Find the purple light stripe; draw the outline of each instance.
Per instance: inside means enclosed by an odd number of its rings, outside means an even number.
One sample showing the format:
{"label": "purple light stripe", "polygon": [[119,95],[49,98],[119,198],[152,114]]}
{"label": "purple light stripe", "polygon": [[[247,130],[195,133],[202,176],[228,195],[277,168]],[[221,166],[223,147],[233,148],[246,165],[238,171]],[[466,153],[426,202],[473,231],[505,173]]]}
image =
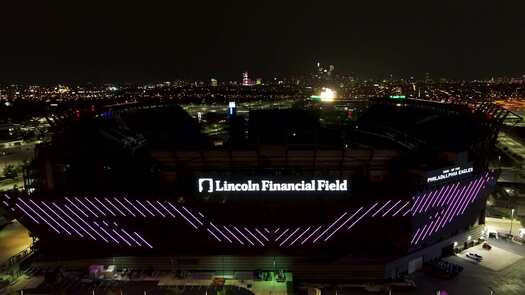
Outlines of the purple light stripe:
{"label": "purple light stripe", "polygon": [[207,231],[220,242],[222,242],[220,238],[219,238],[208,228],[207,227]]}
{"label": "purple light stripe", "polygon": [[376,211],[372,216],[373,217],[374,217],[383,209],[392,201],[390,200],[388,200],[385,204]]}
{"label": "purple light stripe", "polygon": [[448,195],[445,199],[443,203],[443,205],[450,205],[450,202],[455,196],[459,191],[460,189],[460,184],[459,182],[455,184],[453,190],[452,188]]}
{"label": "purple light stripe", "polygon": [[240,244],[244,245],[244,242],[243,242],[232,232],[225,226],[222,227],[235,238]]}
{"label": "purple light stripe", "polygon": [[89,215],[88,215],[82,210],[72,201],[67,197],[65,197],[66,201],[68,202],[76,209],[80,212],[87,218],[89,218]]}
{"label": "purple light stripe", "polygon": [[4,200],[1,202],[7,206],[5,207],[10,207],[9,203],[8,203]]}
{"label": "purple light stripe", "polygon": [[[46,202],[41,201],[42,204],[50,211],[56,216],[65,224],[72,228],[71,225],[64,220],[61,216],[56,213],[56,211],[55,211],[46,204],[44,203]],[[72,235],[71,232],[70,232],[61,225],[62,224],[57,223],[60,227],[70,235]],[[74,228],[73,229],[74,231]]]}
{"label": "purple light stripe", "polygon": [[168,212],[168,214],[174,218],[176,218],[176,216],[163,205],[160,201],[156,200],[157,203],[167,212]]}
{"label": "purple light stripe", "polygon": [[200,217],[205,218],[205,216],[200,212],[198,212],[199,216],[202,216]]}
{"label": "purple light stripe", "polygon": [[426,209],[427,205],[431,200],[436,192],[436,190],[434,190],[430,192],[422,206],[421,206],[417,212],[417,214],[419,214],[425,212],[425,207]]}
{"label": "purple light stripe", "polygon": [[142,206],[148,213],[154,217],[157,216],[152,212],[146,207],[144,207],[146,206],[142,204],[139,200],[135,200],[138,204]]}
{"label": "purple light stripe", "polygon": [[410,201],[407,201],[404,206],[401,207],[391,216],[394,217],[407,206],[410,204]]}
{"label": "purple light stripe", "polygon": [[276,243],[286,232],[288,232],[289,229],[287,229],[283,231],[275,240]]}
{"label": "purple light stripe", "polygon": [[474,202],[477,198],[478,197],[483,184],[487,181],[483,180],[474,188],[471,196],[461,211],[461,214],[463,214],[470,204]]}
{"label": "purple light stripe", "polygon": [[233,226],[234,229],[242,236],[253,246],[254,246],[254,243],[240,231],[237,227]]}
{"label": "purple light stripe", "polygon": [[127,211],[134,217],[136,217],[135,213],[134,213],[128,208],[119,200],[117,199],[119,198],[114,197],[113,199],[123,207]]}
{"label": "purple light stripe", "polygon": [[159,210],[158,209],[157,207],[152,204],[149,200],[146,200],[147,205],[148,204],[156,210],[154,211],[156,211],[164,218],[167,216]]}
{"label": "purple light stripe", "polygon": [[274,232],[275,235],[280,229],[281,228],[277,228]]}
{"label": "purple light stripe", "polygon": [[378,203],[376,203],[371,207],[353,223],[346,229],[349,230],[356,224],[365,216],[376,206],[377,206]]}
{"label": "purple light stripe", "polygon": [[417,245],[418,242],[422,233],[424,232],[428,225],[428,223],[426,224],[425,225],[417,237],[414,243],[414,245]]}
{"label": "purple light stripe", "polygon": [[282,241],[279,245],[279,246],[283,246],[288,240],[300,230],[300,227],[299,227],[289,235],[288,236],[287,238]]}
{"label": "purple light stripe", "polygon": [[143,246],[137,241],[129,234],[123,229],[120,230],[134,242],[139,246]]}
{"label": "purple light stripe", "polygon": [[142,237],[138,234],[136,233],[138,232],[132,232],[143,242],[145,242],[143,243],[149,246],[147,247],[151,247],[149,248],[153,249],[153,246],[149,245],[151,244],[149,243]]}
{"label": "purple light stripe", "polygon": [[[434,194],[433,198],[431,200],[428,204],[424,211],[426,212],[428,209],[433,208],[434,204],[441,196],[445,188],[445,186],[442,186],[438,193]],[[438,191],[437,189],[436,192]]]}
{"label": "purple light stripe", "polygon": [[43,218],[39,213],[34,210],[29,206],[20,198],[19,199],[20,201],[33,212],[49,226],[58,233],[60,234],[60,231],[57,229],[46,220],[48,219]]}
{"label": "purple light stripe", "polygon": [[[83,219],[70,208],[65,204],[64,203],[64,207],[70,211],[76,217],[85,224],[92,230],[107,242],[109,242],[104,238],[95,230]],[[86,233],[95,240],[97,239],[86,230]]]}
{"label": "purple light stripe", "polygon": [[227,239],[229,243],[232,243],[232,240],[226,235],[217,227],[212,223],[210,221],[210,225],[226,239]]}
{"label": "purple light stripe", "polygon": [[94,199],[100,204],[107,210],[112,214],[110,215],[116,216],[116,214],[111,210],[103,203],[97,198],[95,197]]}
{"label": "purple light stripe", "polygon": [[169,205],[190,224],[196,229],[198,229],[198,227],[193,223],[183,214],[173,205],[169,202],[168,201],[168,205]]}
{"label": "purple light stripe", "polygon": [[404,217],[407,215],[411,212],[411,208],[410,208],[401,216]]}
{"label": "purple light stripe", "polygon": [[427,235],[431,232],[430,230],[433,226],[436,221],[436,219],[435,219],[433,220],[432,220],[430,224],[427,228],[425,232],[421,235],[420,240],[422,242],[426,239]]}
{"label": "purple light stripe", "polygon": [[76,197],[74,197],[74,199],[90,212],[92,214],[97,218],[98,218],[98,215],[93,211],[79,199]]}
{"label": "purple light stripe", "polygon": [[146,217],[146,215],[141,211],[131,202],[126,198],[123,199],[136,210],[140,214],[144,217]]}
{"label": "purple light stripe", "polygon": [[317,237],[317,238],[313,240],[313,243],[315,243],[329,230],[339,222],[342,218],[348,214],[349,213],[345,212],[338,218],[328,227],[318,236]]}
{"label": "purple light stripe", "polygon": [[446,216],[444,217],[444,221],[442,225],[442,227],[449,223],[448,218],[459,201],[463,192],[466,188],[466,186],[464,186],[460,189],[458,189],[458,191],[454,196],[449,202],[449,206],[447,209]]}
{"label": "purple light stripe", "polygon": [[114,208],[123,216],[126,216],[126,214],[115,205],[106,197],[104,197],[104,200],[107,202]]}
{"label": "purple light stripe", "polygon": [[32,219],[35,223],[40,224],[36,219],[32,217],[29,213],[18,204],[15,204],[15,206],[19,208],[23,213]]}
{"label": "purple light stripe", "polygon": [[[89,234],[84,228],[73,219],[70,215],[65,212],[59,207],[54,203],[51,203],[63,214],[68,218],[81,229],[85,232]],[[72,227],[77,234],[82,237],[85,237],[81,233]]]}
{"label": "purple light stripe", "polygon": [[453,208],[446,221],[448,223],[454,218],[460,205],[466,197],[467,194],[466,193],[470,188],[473,184],[473,182],[472,182],[467,186],[466,184],[463,190],[461,192],[457,201],[453,207]]}
{"label": "purple light stripe", "polygon": [[7,199],[11,199],[11,197],[9,195],[5,194],[3,194]]}
{"label": "purple light stripe", "polygon": [[398,200],[391,208],[384,213],[383,213],[382,217],[384,217],[392,210],[402,201],[400,200]]}
{"label": "purple light stripe", "polygon": [[446,215],[450,209],[451,205],[450,202],[455,196],[458,193],[459,183],[457,183],[452,185],[453,188],[449,191],[448,195],[444,198],[444,201],[442,205],[443,206],[447,205],[443,211],[443,213],[439,218],[439,223],[438,227],[434,230],[435,232],[444,225],[443,223],[445,219]]}
{"label": "purple light stripe", "polygon": [[289,244],[289,246],[293,246],[295,242],[296,242],[308,232],[311,228],[312,227],[309,227],[304,231],[296,238]]}
{"label": "purple light stripe", "polygon": [[262,246],[265,246],[265,244],[258,238],[249,230],[245,227],[244,226],[244,230],[249,233],[252,237],[256,239],[258,243],[259,242]]}
{"label": "purple light stripe", "polygon": [[[18,200],[21,201],[24,206],[25,206],[32,212],[36,215],[38,216],[38,213],[33,210],[33,208],[32,208],[25,203],[20,197]],[[39,223],[41,222],[37,221],[36,220],[37,224],[41,224]]]}
{"label": "purple light stripe", "polygon": [[269,241],[269,239],[260,231],[258,231],[260,230],[256,228],[255,231],[261,235],[268,243]]}
{"label": "purple light stripe", "polygon": [[203,221],[202,223],[191,211],[189,211],[186,207],[182,206],[183,210],[184,210],[192,216],[194,220],[195,219],[200,225],[203,225]]}
{"label": "purple light stripe", "polygon": [[[417,211],[422,204],[426,199],[428,194],[428,192],[423,195],[423,196],[419,198],[419,202],[418,204],[416,200],[416,204],[414,204],[414,207],[416,207],[411,209],[411,210],[413,213],[413,215],[414,217],[417,212]],[[417,207],[416,205],[417,203]]]}
{"label": "purple light stripe", "polygon": [[413,201],[411,209],[416,209],[416,207],[421,200],[424,196],[424,194],[420,194],[415,196],[412,198],[412,200]]}
{"label": "purple light stripe", "polygon": [[131,243],[130,243],[124,238],[116,231],[113,229],[112,230],[120,239],[121,237],[121,241],[122,239],[127,245],[131,247],[132,246]]}
{"label": "purple light stripe", "polygon": [[120,242],[116,239],[108,232],[103,228],[103,226],[98,225],[100,224],[95,223],[105,234],[106,232],[106,236],[107,234],[116,244],[120,244]]}
{"label": "purple light stripe", "polygon": [[306,242],[316,233],[322,228],[322,225],[320,226],[315,230],[306,238],[301,242],[301,246],[302,245]]}
{"label": "purple light stripe", "polygon": [[437,207],[441,207],[443,204],[451,189],[454,185],[447,185],[445,190],[441,196],[437,203]]}
{"label": "purple light stripe", "polygon": [[87,198],[83,198],[99,212],[104,216],[106,216],[105,212],[104,212],[93,203]]}
{"label": "purple light stripe", "polygon": [[466,192],[466,196],[460,204],[456,213],[456,216],[460,215],[460,214],[463,210],[469,203],[470,199],[471,199],[473,194],[475,190],[482,181],[482,179],[477,179],[473,181],[473,184],[471,188]]}
{"label": "purple light stripe", "polygon": [[416,237],[421,229],[422,228],[418,228],[416,232],[412,238],[411,240],[411,244],[414,244],[414,241]]}
{"label": "purple light stripe", "polygon": [[344,222],[337,228],[328,236],[324,239],[325,242],[331,237],[344,226],[359,212],[364,208],[362,207],[361,207]]}
{"label": "purple light stripe", "polygon": [[[438,225],[440,221],[441,217],[442,216],[439,216],[434,224],[434,225],[430,231],[429,234],[432,234],[438,231],[439,227],[439,225]],[[438,214],[443,214],[442,212],[438,212]]]}
{"label": "purple light stripe", "polygon": [[269,232],[268,228],[264,228],[264,230],[268,233],[266,234],[270,234],[270,230]]}

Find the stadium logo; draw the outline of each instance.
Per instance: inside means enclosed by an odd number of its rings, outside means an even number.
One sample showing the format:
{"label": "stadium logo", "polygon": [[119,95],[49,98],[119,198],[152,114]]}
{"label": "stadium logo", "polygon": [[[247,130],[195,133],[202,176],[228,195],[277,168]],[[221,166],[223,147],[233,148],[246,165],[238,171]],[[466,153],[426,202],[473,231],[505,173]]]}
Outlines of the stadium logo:
{"label": "stadium logo", "polygon": [[201,192],[211,193],[214,191],[213,184],[213,179],[209,178],[201,178],[199,179],[198,180],[198,184],[199,192],[203,193]]}
{"label": "stadium logo", "polygon": [[317,192],[347,192],[349,189],[348,180],[335,180],[333,181],[321,179],[313,180],[304,180],[293,182],[279,182],[272,180],[248,180],[241,182],[235,182],[224,180],[218,180],[210,178],[198,178],[198,189],[199,193],[234,192]]}

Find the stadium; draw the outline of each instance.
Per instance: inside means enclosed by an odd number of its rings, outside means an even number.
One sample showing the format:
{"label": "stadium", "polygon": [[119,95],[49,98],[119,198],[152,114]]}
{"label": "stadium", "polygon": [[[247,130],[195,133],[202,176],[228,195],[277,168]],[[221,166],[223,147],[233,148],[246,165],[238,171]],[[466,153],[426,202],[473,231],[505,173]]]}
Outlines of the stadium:
{"label": "stadium", "polygon": [[1,196],[2,206],[9,210],[37,237],[42,264],[68,261],[70,267],[117,263],[122,267],[151,267],[156,269],[232,273],[260,270],[288,272],[301,281],[325,281],[393,279],[420,269],[423,263],[480,242],[484,222],[486,197],[495,184],[495,172],[488,169],[486,155],[491,153],[499,127],[506,114],[496,106],[460,104],[378,98],[371,101],[358,117],[350,116],[350,102],[308,102],[285,109],[260,109],[241,115],[233,109],[224,109],[221,142],[202,131],[202,125],[179,105],[165,102],[115,105],[56,113],[48,118],[53,127],[53,140],[38,146],[34,160],[25,172],[25,185],[30,193],[9,193]]}

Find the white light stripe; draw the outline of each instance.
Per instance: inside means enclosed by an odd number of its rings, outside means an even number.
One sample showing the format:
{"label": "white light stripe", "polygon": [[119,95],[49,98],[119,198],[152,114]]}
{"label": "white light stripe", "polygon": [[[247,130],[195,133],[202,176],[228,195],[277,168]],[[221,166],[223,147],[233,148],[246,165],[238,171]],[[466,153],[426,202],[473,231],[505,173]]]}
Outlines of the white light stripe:
{"label": "white light stripe", "polygon": [[117,199],[119,198],[114,197],[113,199],[123,207],[127,211],[134,217],[136,217],[136,215],[128,208],[119,200]]}
{"label": "white light stripe", "polygon": [[337,228],[328,236],[324,239],[325,242],[332,236],[337,232],[344,226],[359,212],[364,208],[362,207],[361,207],[353,214],[344,222]]}
{"label": "white light stripe", "polygon": [[148,200],[146,200],[147,205],[148,204],[156,210],[154,211],[156,211],[164,218],[167,216],[164,214]]}
{"label": "white light stripe", "polygon": [[156,201],[167,213],[168,211],[168,214],[174,218],[176,218],[176,216],[170,211],[160,202],[157,199]]}
{"label": "white light stripe", "polygon": [[249,230],[245,227],[244,228],[246,232],[247,232],[254,238],[263,246],[265,246],[265,244],[258,238]]}
{"label": "white light stripe", "polygon": [[232,232],[225,226],[222,227],[233,236],[240,244],[244,245],[244,243]]}
{"label": "white light stripe", "polygon": [[116,216],[116,214],[111,210],[103,203],[97,198],[95,197],[94,199],[100,204],[114,216]]}
{"label": "white light stripe", "polygon": [[443,194],[439,200],[437,204],[437,207],[441,207],[453,186],[454,185],[447,185],[447,186]]}
{"label": "white light stripe", "polygon": [[281,228],[277,228],[274,232],[275,235],[280,229]]}
{"label": "white light stripe", "polygon": [[392,201],[390,200],[388,200],[385,204],[376,211],[371,217],[374,217],[384,208]]}
{"label": "white light stripe", "polygon": [[430,224],[424,233],[421,235],[420,240],[422,243],[425,240],[428,234],[436,221],[436,219],[435,219],[433,220],[432,220]]}
{"label": "white light stripe", "polygon": [[116,239],[108,232],[102,227],[104,226],[101,226],[95,223],[105,234],[106,232],[106,236],[107,234],[116,244],[120,244],[120,242]]}
{"label": "white light stripe", "polygon": [[210,225],[218,232],[226,239],[231,243],[232,243],[232,240],[226,235],[217,227],[212,223],[210,221]]}
{"label": "white light stripe", "polygon": [[430,192],[425,199],[425,201],[422,206],[418,209],[417,214],[419,214],[425,212],[425,208],[430,201],[433,197],[436,192],[436,190],[434,190]]}
{"label": "white light stripe", "polygon": [[428,194],[428,192],[427,192],[420,197],[419,204],[416,200],[416,204],[414,204],[415,208],[411,208],[412,213],[413,211],[413,215],[414,217],[416,213],[417,215],[417,211],[422,204],[423,202],[426,198]]}
{"label": "white light stripe", "polygon": [[281,246],[285,243],[296,233],[300,230],[300,227],[299,227],[289,235],[288,236],[287,238],[282,241],[279,245],[280,246]]}
{"label": "white light stripe", "polygon": [[422,227],[418,228],[416,232],[412,238],[411,240],[411,244],[414,244],[415,239],[421,229],[421,228]]}
{"label": "white light stripe", "polygon": [[146,217],[146,215],[136,207],[135,206],[135,205],[126,198],[123,199],[129,204],[140,214],[144,217]]}
{"label": "white light stripe", "polygon": [[121,210],[115,205],[106,197],[104,197],[104,200],[109,203],[112,207],[116,209],[122,216],[126,216],[124,212]]}
{"label": "white light stripe", "polygon": [[384,217],[398,205],[401,201],[402,200],[398,200],[391,208],[384,213],[383,213],[382,217]]}
{"label": "white light stripe", "polygon": [[392,216],[393,217],[394,217],[407,206],[410,204],[410,201],[407,201],[404,206],[403,206],[395,212]]}
{"label": "white light stripe", "polygon": [[465,211],[474,200],[476,199],[481,187],[485,182],[485,180],[481,178],[480,177],[479,181],[472,190],[471,194],[468,199],[467,201],[461,210],[461,213],[459,214],[463,214]]}
{"label": "white light stripe", "polygon": [[296,241],[297,241],[308,232],[311,228],[312,227],[309,227],[304,231],[296,238],[289,244],[289,246],[293,246]]}
{"label": "white light stripe", "polygon": [[207,231],[220,242],[222,242],[220,238],[219,238],[208,228],[207,227]]}
{"label": "white light stripe", "polygon": [[[60,211],[68,218],[74,222],[78,227],[89,235],[89,232],[88,232],[79,224],[68,214],[64,211],[58,206],[54,203],[51,204],[53,205]],[[77,231],[75,230],[81,237],[85,237]]]}
{"label": "white light stripe", "polygon": [[113,229],[112,230],[117,236],[121,238],[121,240],[122,240],[131,247],[132,246],[131,243],[130,243],[125,239],[116,231]]}
{"label": "white light stripe", "polygon": [[123,229],[120,230],[134,242],[139,246],[143,246],[137,241],[129,234]]}
{"label": "white light stripe", "polygon": [[260,231],[258,231],[260,230],[256,228],[255,231],[261,235],[268,243],[269,241],[269,239]]}
{"label": "white light stripe", "polygon": [[157,216],[153,213],[138,200],[135,200],[138,204],[142,206],[148,213],[154,217]]}
{"label": "white light stripe", "polygon": [[19,204],[15,204],[15,206],[19,208],[23,213],[32,219],[35,223],[40,224],[40,223],[29,214],[28,213],[25,209],[22,208]]}
{"label": "white light stripe", "polygon": [[23,201],[24,200],[20,198],[17,200],[19,200],[28,208],[33,212],[42,220],[49,226],[58,233],[60,234],[60,231],[59,231],[45,219],[37,212]]}
{"label": "white light stripe", "polygon": [[[104,238],[95,230],[85,221],[77,214],[70,208],[65,204],[64,203],[64,207],[69,210],[72,214],[85,224],[92,230],[100,236],[107,242],[108,241]],[[86,230],[86,233],[95,240],[97,239]]]}
{"label": "white light stripe", "polygon": [[106,216],[105,212],[104,212],[93,203],[87,198],[83,198],[89,203],[98,211],[104,216]]}
{"label": "white light stripe", "polygon": [[169,205],[180,215],[191,225],[196,229],[198,229],[198,227],[194,224],[183,214],[174,206],[169,202],[168,201],[168,205]]}
{"label": "white light stripe", "polygon": [[195,219],[200,225],[204,225],[203,224],[193,213],[189,211],[186,207],[182,206],[183,210],[184,210],[192,216],[194,220]]}
{"label": "white light stripe", "polygon": [[31,199],[28,200],[33,204],[33,205],[47,216],[50,220],[56,224],[67,233],[70,235],[72,234],[66,229],[58,222],[52,217],[44,210],[37,204]]}
{"label": "white light stripe", "polygon": [[[40,202],[50,211],[56,216],[65,224],[74,230],[76,230],[67,222],[58,214],[44,202],[42,201]],[[60,225],[64,230],[64,231],[68,232],[69,235],[73,235],[71,233]]]}
{"label": "white light stripe", "polygon": [[425,230],[428,225],[428,223],[426,224],[425,225],[417,237],[414,243],[414,245],[418,245],[417,244],[419,240],[419,236],[420,237],[423,231],[425,231]]}
{"label": "white light stripe", "polygon": [[376,203],[371,207],[362,215],[353,223],[346,229],[349,230],[356,224],[365,216],[379,203]]}
{"label": "white light stripe", "polygon": [[301,242],[301,246],[302,245],[307,241],[317,232],[323,227],[321,226],[320,226],[315,230],[305,239]]}
{"label": "white light stripe", "polygon": [[245,236],[237,227],[233,226],[234,229],[242,236],[253,246],[255,244],[249,239],[247,239],[249,238]]}
{"label": "white light stripe", "polygon": [[67,197],[65,197],[66,201],[69,202],[69,203],[86,217],[89,218],[89,216],[82,210],[72,201]]}
{"label": "white light stripe", "polygon": [[313,243],[315,243],[329,230],[336,224],[345,216],[347,215],[347,212],[345,212],[337,219],[328,227],[318,236],[317,237],[317,238],[313,240]]}
{"label": "white light stripe", "polygon": [[287,229],[281,233],[275,240],[276,243],[289,229]]}
{"label": "white light stripe", "polygon": [[428,204],[424,211],[426,212],[429,209],[433,208],[433,206],[437,199],[439,199],[445,188],[445,186],[441,186],[441,189],[440,187],[439,192],[437,192],[438,190],[435,191],[438,193],[436,193]]}
{"label": "white light stripe", "polygon": [[74,199],[90,212],[92,214],[97,218],[98,218],[98,215],[94,212],[86,205],[82,202],[76,197],[74,197]]}
{"label": "white light stripe", "polygon": [[270,231],[266,228],[263,229],[268,233],[266,234],[270,234]]}
{"label": "white light stripe", "polygon": [[[36,212],[30,207],[20,198],[18,200],[22,202],[22,204],[32,211],[34,214],[38,216],[38,213]],[[40,224],[40,222],[38,221],[35,222],[38,224]],[[35,218],[34,220],[36,220]]]}

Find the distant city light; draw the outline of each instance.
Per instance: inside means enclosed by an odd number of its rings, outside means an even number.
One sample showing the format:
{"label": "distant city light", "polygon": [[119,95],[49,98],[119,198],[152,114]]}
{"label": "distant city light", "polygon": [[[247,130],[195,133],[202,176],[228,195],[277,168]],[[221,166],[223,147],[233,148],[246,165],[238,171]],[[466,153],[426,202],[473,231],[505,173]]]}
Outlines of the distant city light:
{"label": "distant city light", "polygon": [[314,100],[319,100],[322,102],[333,102],[335,99],[337,95],[335,91],[329,88],[323,88],[320,94],[321,95],[312,95],[310,98]]}

